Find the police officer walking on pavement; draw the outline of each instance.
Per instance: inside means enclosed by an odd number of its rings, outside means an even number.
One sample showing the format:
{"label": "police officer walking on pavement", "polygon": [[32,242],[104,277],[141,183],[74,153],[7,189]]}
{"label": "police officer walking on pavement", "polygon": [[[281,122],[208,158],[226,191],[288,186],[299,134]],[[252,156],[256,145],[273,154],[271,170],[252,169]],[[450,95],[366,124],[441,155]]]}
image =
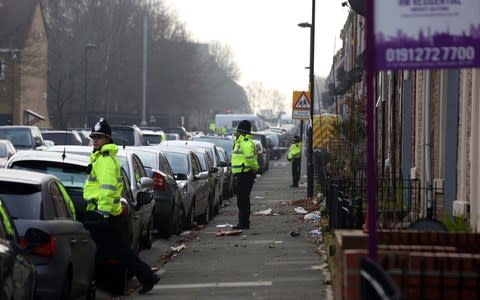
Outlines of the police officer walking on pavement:
{"label": "police officer walking on pavement", "polygon": [[121,204],[122,184],[119,161],[117,157],[118,147],[112,140],[110,126],[104,118],[100,118],[93,127],[90,136],[93,142],[93,152],[90,157],[88,171],[89,175],[85,183],[83,196],[87,203],[85,218],[85,226],[90,232],[97,246],[96,262],[101,264],[108,257],[117,259],[126,267],[133,272],[142,286],[138,293],[144,294],[151,290],[160,278],[152,270],[150,266],[141,260],[131,247],[124,233],[124,218],[127,214],[127,208]]}
{"label": "police officer walking on pavement", "polygon": [[237,190],[237,204],[239,211],[237,224],[231,228],[235,229],[249,229],[250,225],[250,195],[259,166],[258,165],[256,151],[256,147],[251,134],[251,122],[244,120],[238,124],[235,134],[236,139],[233,150],[231,163],[232,165],[232,172],[236,178]]}
{"label": "police officer walking on pavement", "polygon": [[302,145],[300,137],[298,135],[294,135],[293,142],[290,147],[287,156],[287,160],[292,162],[292,185],[289,186],[291,187],[298,187],[299,185],[300,174],[301,164],[301,155]]}

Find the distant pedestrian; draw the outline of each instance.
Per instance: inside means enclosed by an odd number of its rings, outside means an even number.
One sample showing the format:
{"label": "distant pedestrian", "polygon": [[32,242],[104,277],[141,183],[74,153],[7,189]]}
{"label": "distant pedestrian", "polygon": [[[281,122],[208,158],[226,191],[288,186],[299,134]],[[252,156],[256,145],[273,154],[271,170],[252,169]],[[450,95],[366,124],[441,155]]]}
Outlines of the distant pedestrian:
{"label": "distant pedestrian", "polygon": [[237,204],[239,211],[237,225],[233,226],[233,229],[249,229],[250,225],[250,195],[259,166],[258,165],[256,151],[256,147],[251,134],[251,124],[248,120],[244,120],[238,123],[235,133],[236,140],[235,142],[231,160],[232,168],[232,172],[235,177],[237,185]]}
{"label": "distant pedestrian", "polygon": [[300,137],[296,134],[293,139],[293,142],[290,147],[287,156],[287,161],[291,161],[292,171],[292,185],[289,186],[291,187],[298,187],[299,185],[300,174],[301,164],[301,155],[302,145]]}
{"label": "distant pedestrian", "polygon": [[90,136],[93,142],[93,152],[90,157],[88,171],[88,176],[84,186],[83,196],[87,202],[85,217],[85,226],[90,232],[97,247],[97,253],[96,257],[97,263],[103,263],[106,258],[112,257],[117,259],[134,274],[142,285],[138,293],[143,294],[151,290],[160,278],[152,270],[150,266],[141,260],[131,247],[130,243],[125,236],[124,227],[127,207],[122,205],[121,200],[123,185],[120,170],[121,166],[117,157],[118,147],[113,141],[111,135],[111,128],[104,118],[100,118],[98,122],[93,126]]}

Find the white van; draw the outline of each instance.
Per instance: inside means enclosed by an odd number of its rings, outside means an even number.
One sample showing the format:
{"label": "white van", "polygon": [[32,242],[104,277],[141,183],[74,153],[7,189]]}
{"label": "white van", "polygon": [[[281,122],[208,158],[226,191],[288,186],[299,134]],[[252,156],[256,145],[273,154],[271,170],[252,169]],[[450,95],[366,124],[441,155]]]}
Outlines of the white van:
{"label": "white van", "polygon": [[216,114],[215,118],[215,122],[216,128],[226,128],[229,134],[233,132],[233,131],[242,120],[247,120],[251,122],[252,126],[252,131],[258,131],[263,129],[263,123],[261,119],[257,115],[253,114]]}

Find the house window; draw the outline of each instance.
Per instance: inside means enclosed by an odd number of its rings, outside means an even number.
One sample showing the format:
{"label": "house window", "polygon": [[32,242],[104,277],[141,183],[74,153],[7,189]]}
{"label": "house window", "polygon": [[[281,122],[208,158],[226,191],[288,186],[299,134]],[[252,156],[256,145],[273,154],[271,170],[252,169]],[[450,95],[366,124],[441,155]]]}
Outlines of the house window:
{"label": "house window", "polygon": [[4,60],[0,60],[0,80],[4,80],[5,78],[5,64]]}

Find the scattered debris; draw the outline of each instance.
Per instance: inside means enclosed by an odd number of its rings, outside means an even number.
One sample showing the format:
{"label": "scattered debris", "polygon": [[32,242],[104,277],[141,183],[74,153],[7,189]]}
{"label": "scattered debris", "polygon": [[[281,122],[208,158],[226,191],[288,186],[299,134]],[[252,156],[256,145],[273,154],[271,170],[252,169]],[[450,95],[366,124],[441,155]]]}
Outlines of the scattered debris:
{"label": "scattered debris", "polygon": [[304,220],[308,221],[317,222],[321,219],[320,218],[319,211],[314,212],[308,213],[304,215]]}
{"label": "scattered debris", "polygon": [[313,229],[315,230],[312,230],[308,233],[313,236],[321,235],[321,231],[317,229]]}
{"label": "scattered debris", "polygon": [[225,224],[220,224],[216,225],[216,228],[220,228],[233,227],[234,225],[227,223]]}
{"label": "scattered debris", "polygon": [[302,207],[297,207],[293,210],[297,213],[302,214],[306,214],[309,212],[307,211]]}
{"label": "scattered debris", "polygon": [[270,208],[268,209],[254,212],[253,215],[271,215],[273,210]]}
{"label": "scattered debris", "polygon": [[173,245],[170,249],[174,252],[179,253],[181,251],[186,248],[185,244],[180,244],[182,245],[176,246],[174,247]]}
{"label": "scattered debris", "polygon": [[261,210],[257,211],[252,214],[255,216],[278,216],[281,214],[274,212],[271,208],[267,208],[269,209]]}
{"label": "scattered debris", "polygon": [[263,199],[266,197],[262,196],[255,196],[255,199]]}
{"label": "scattered debris", "polygon": [[301,233],[297,232],[292,231],[290,234],[291,235],[289,236],[296,237],[300,236],[300,234]]}
{"label": "scattered debris", "polygon": [[243,232],[243,230],[228,230],[230,231],[217,230],[215,234],[217,237],[222,236],[237,236],[242,234]]}

